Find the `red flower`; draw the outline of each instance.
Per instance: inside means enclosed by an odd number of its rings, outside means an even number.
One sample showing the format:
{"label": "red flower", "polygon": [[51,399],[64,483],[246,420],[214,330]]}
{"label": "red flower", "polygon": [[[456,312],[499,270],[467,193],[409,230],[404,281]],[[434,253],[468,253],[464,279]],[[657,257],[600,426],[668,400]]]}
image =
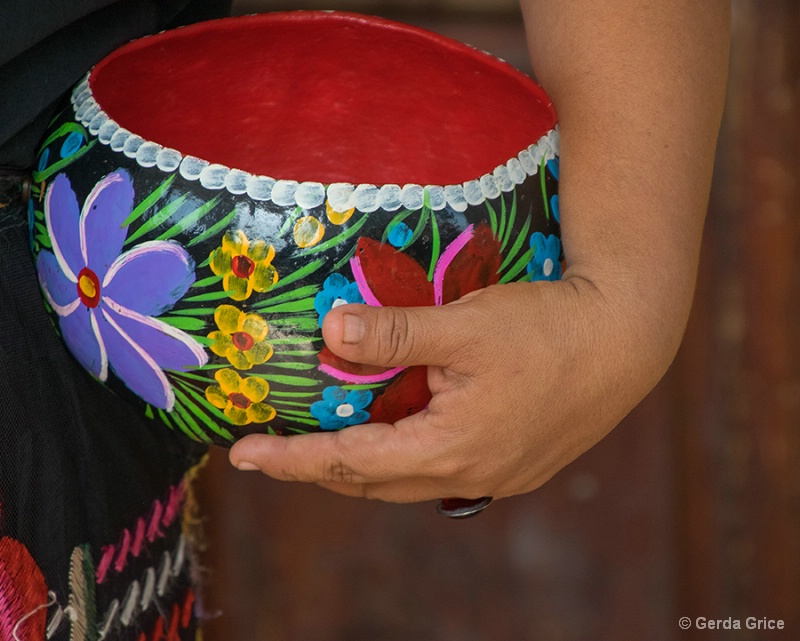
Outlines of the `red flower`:
{"label": "red flower", "polygon": [[[375,306],[430,306],[447,304],[475,290],[497,283],[501,261],[500,244],[488,226],[482,224],[477,226],[470,225],[441,253],[434,268],[432,281],[428,279],[428,272],[412,258],[389,245],[367,238],[360,238],[350,263],[354,278],[366,303]],[[351,363],[337,357],[326,347],[319,354],[320,370],[342,380],[354,383],[371,383],[396,378],[370,407],[371,422],[393,422],[418,412],[426,407],[432,397],[427,386],[427,367],[415,367],[385,369]]]}
{"label": "red flower", "polygon": [[3,537],[0,541],[0,639],[45,639],[47,610],[44,606],[48,603],[48,591],[43,575],[25,546],[14,539]]}

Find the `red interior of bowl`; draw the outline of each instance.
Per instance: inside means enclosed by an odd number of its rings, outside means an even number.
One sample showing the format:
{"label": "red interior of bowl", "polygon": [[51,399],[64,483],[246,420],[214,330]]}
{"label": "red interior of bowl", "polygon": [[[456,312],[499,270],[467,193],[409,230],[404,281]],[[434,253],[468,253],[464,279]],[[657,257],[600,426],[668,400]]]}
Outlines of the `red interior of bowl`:
{"label": "red interior of bowl", "polygon": [[111,54],[94,68],[89,81],[98,104],[114,121],[143,138],[213,162],[278,179],[311,180],[320,182],[454,184],[479,177],[518,154],[552,128],[557,120],[549,99],[531,80],[508,65],[461,43],[409,26],[355,14],[303,11],[267,14],[203,23],[135,41]]}

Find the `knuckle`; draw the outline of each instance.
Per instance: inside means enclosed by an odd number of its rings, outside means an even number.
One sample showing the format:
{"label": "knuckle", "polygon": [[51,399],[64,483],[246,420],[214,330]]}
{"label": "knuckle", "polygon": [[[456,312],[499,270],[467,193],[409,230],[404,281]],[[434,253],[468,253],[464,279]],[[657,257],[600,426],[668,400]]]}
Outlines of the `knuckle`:
{"label": "knuckle", "polygon": [[280,469],[279,475],[280,473],[279,479],[289,482],[297,482],[302,480],[300,476],[297,472],[289,468],[284,467]]}
{"label": "knuckle", "polygon": [[322,477],[324,481],[328,482],[348,484],[352,484],[356,482],[356,473],[352,468],[341,461],[331,461],[323,468]]}
{"label": "knuckle", "polygon": [[414,336],[409,333],[409,320],[405,311],[398,308],[386,308],[387,318],[383,326],[378,345],[378,353],[381,360],[391,364],[404,362],[413,351]]}

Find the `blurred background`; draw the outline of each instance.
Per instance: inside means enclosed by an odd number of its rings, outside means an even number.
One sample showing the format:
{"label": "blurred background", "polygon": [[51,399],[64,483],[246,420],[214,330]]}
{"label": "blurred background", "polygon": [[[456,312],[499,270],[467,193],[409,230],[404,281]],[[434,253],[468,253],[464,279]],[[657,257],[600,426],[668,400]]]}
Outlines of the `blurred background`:
{"label": "blurred background", "polygon": [[[799,639],[800,633],[800,213],[796,204],[800,169],[800,5],[794,0],[734,0],[734,41],[728,103],[721,138],[695,306],[683,346],[670,372],[650,396],[606,439],[537,492],[497,503],[475,520],[452,522],[435,515],[432,505],[395,506],[342,498],[312,487],[284,484],[231,469],[223,451],[214,452],[200,491],[206,514],[206,609],[210,615],[204,641],[627,641]],[[382,15],[427,27],[485,49],[530,72],[516,0],[307,0],[301,1],[238,0],[235,13],[306,8],[337,8]],[[748,617],[784,619],[785,631],[680,631],[677,621],[681,616],[744,620]]]}

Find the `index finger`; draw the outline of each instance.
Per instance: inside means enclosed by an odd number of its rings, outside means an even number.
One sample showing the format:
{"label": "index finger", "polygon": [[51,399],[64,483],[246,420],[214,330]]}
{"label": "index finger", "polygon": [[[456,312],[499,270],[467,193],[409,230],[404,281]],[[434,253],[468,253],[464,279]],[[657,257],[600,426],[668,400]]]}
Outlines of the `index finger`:
{"label": "index finger", "polygon": [[429,476],[435,472],[437,458],[431,447],[423,444],[418,436],[419,414],[395,424],[366,424],[349,427],[337,432],[304,434],[286,437],[260,434],[248,435],[233,445],[229,455],[232,465],[243,470],[258,470],[278,480],[314,483],[335,483],[354,484],[381,483],[423,474]]}

